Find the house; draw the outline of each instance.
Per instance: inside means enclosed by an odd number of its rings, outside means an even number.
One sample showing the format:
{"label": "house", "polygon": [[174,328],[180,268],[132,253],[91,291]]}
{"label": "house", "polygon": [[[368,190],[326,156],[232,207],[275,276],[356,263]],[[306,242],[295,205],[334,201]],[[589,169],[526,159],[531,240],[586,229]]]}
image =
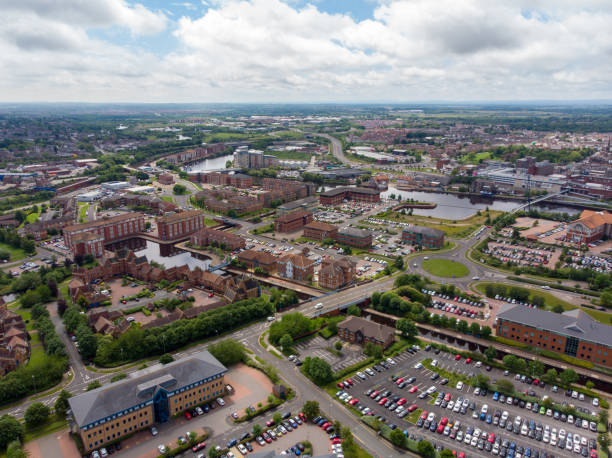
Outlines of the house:
{"label": "house", "polygon": [[393,343],[395,338],[395,329],[391,327],[373,322],[360,317],[351,316],[338,324],[338,335],[342,340],[364,346],[369,342],[380,345],[385,349]]}
{"label": "house", "polygon": [[333,290],[340,288],[349,284],[355,279],[356,273],[356,263],[348,258],[342,258],[337,260],[331,259],[327,259],[323,260],[319,273],[318,283],[321,287]]}
{"label": "house", "polygon": [[288,254],[281,257],[277,260],[277,274],[282,277],[298,281],[309,281],[313,278],[315,262],[302,254]]}

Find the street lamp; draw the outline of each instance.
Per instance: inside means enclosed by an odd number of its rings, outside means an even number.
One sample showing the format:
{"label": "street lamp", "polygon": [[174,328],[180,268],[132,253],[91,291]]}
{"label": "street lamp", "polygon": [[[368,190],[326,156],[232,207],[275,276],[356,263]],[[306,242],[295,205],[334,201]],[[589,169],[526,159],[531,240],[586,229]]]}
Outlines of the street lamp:
{"label": "street lamp", "polygon": [[34,390],[35,392],[37,391],[36,386],[35,380],[35,376],[36,375],[32,374],[32,378],[34,386]]}

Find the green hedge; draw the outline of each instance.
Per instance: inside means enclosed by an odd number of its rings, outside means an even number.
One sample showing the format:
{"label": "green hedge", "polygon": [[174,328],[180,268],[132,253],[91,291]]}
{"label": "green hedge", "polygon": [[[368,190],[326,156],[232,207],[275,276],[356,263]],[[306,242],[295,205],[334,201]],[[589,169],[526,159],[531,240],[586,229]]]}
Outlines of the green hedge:
{"label": "green hedge", "polygon": [[199,442],[203,442],[208,438],[208,434],[204,434],[197,437],[192,441],[187,441],[186,443],[164,453],[165,454],[157,455],[161,458],[173,457],[189,449]]}

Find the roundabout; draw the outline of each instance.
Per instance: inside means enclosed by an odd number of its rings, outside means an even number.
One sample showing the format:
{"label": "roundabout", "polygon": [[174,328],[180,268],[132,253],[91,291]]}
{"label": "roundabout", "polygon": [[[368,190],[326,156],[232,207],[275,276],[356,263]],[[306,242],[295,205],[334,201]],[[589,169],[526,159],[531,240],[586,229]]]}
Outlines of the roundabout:
{"label": "roundabout", "polygon": [[469,269],[463,264],[459,262],[447,259],[429,259],[423,261],[421,267],[427,272],[437,277],[454,278],[460,278],[468,276],[470,273]]}

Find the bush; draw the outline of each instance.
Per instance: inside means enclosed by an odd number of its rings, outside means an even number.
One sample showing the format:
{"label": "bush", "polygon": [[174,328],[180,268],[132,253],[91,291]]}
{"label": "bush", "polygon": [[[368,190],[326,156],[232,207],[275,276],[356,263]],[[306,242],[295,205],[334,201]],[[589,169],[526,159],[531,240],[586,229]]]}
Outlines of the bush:
{"label": "bush", "polygon": [[20,441],[23,439],[24,433],[24,429],[22,424],[15,418],[9,415],[3,415],[0,419],[0,450],[6,449],[8,445],[12,442],[17,440]]}
{"label": "bush", "polygon": [[168,354],[164,354],[159,358],[159,362],[164,365],[170,363],[174,361],[174,359],[172,355]]}
{"label": "bush", "polygon": [[246,355],[245,350],[243,345],[231,339],[227,339],[214,344],[213,344],[208,347],[208,351],[225,366],[230,366],[239,362],[244,361]]}

